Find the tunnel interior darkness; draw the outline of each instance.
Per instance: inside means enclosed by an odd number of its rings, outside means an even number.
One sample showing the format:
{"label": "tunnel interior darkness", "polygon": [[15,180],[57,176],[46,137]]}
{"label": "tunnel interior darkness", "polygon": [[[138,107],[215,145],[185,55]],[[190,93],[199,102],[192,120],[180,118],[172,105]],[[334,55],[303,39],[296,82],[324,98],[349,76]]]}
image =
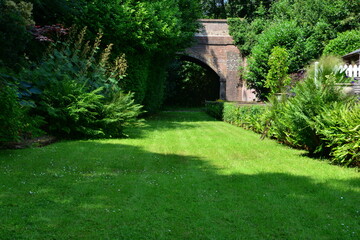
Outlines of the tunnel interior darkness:
{"label": "tunnel interior darkness", "polygon": [[199,60],[188,56],[181,56],[174,60],[170,65],[168,73],[169,74],[166,86],[165,97],[165,106],[194,107],[203,106],[205,101],[213,101],[219,99],[220,87],[220,78],[217,73],[206,64]]}

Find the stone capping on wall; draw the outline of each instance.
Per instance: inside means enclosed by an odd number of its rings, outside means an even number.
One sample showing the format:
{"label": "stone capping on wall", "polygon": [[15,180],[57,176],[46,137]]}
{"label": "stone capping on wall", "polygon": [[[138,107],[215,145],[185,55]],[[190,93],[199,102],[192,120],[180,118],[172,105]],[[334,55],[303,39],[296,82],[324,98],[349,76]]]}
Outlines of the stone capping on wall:
{"label": "stone capping on wall", "polygon": [[225,24],[227,23],[227,19],[198,19],[199,22],[215,23],[225,23]]}

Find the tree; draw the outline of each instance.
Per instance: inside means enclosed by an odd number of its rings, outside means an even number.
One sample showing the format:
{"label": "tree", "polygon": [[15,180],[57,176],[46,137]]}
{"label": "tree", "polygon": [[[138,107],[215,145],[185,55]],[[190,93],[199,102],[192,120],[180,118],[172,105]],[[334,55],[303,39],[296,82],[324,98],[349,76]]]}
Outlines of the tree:
{"label": "tree", "polygon": [[330,54],[337,55],[341,56],[356,50],[360,48],[360,32],[359,28],[354,30],[347,31],[345,32],[337,34],[337,38],[333,39],[328,43],[324,49],[323,53],[328,55]]}
{"label": "tree", "polygon": [[31,39],[31,36],[28,31],[29,27],[34,24],[32,17],[32,13],[33,7],[31,3],[24,2],[10,1],[0,0],[0,43],[1,47],[0,54],[0,67],[3,66],[13,68],[20,65],[17,64],[24,60],[24,54],[26,46]]}

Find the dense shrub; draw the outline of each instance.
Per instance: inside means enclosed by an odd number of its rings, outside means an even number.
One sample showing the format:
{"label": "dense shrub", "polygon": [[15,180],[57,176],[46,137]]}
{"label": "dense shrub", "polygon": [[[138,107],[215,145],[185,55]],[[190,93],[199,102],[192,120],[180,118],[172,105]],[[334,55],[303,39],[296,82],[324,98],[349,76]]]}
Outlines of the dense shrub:
{"label": "dense shrub", "polygon": [[250,54],[253,47],[256,45],[258,37],[267,26],[268,23],[266,19],[262,18],[257,18],[251,21],[247,19],[241,18],[228,18],[229,30],[230,35],[233,37],[235,43],[244,57]]}
{"label": "dense shrub", "polygon": [[[262,14],[229,21],[230,27],[230,32],[242,53],[247,56],[250,52],[248,72],[246,79],[250,87],[256,90],[258,97],[265,100],[268,90],[265,86],[265,79],[269,70],[267,63],[270,51],[273,47],[278,46],[285,48],[289,53],[290,58],[289,73],[296,73],[313,60],[319,58],[323,52],[324,48],[330,40],[335,38],[338,33],[353,29],[359,28],[360,24],[360,6],[357,1],[348,1],[336,0],[332,1],[324,0],[280,0],[276,1],[270,1],[270,8]],[[347,44],[344,36],[343,44],[339,45],[341,49],[348,45],[354,46],[354,41]],[[335,51],[326,51],[330,53],[343,54]]]}
{"label": "dense shrub", "polygon": [[243,128],[253,130],[254,132],[261,133],[265,130],[266,116],[265,112],[266,112],[266,105],[240,105],[232,103],[225,103],[223,111],[223,120],[232,124],[243,127]]}
{"label": "dense shrub", "polygon": [[11,141],[15,141],[19,139],[19,133],[21,129],[21,123],[20,119],[22,112],[21,107],[20,109],[19,99],[17,95],[18,90],[16,85],[12,83],[7,82],[4,74],[0,74],[0,99],[1,103],[0,114],[0,144],[6,142]]}
{"label": "dense shrub", "polygon": [[279,47],[274,47],[271,52],[268,63],[269,67],[269,71],[266,78],[265,87],[269,88],[272,94],[273,93],[283,93],[285,89],[286,86],[290,84],[290,78],[288,75],[288,64],[289,66],[288,59],[288,53],[286,49]]}
{"label": "dense shrub", "polygon": [[143,102],[144,108],[147,112],[155,112],[159,110],[162,105],[164,101],[165,90],[167,77],[168,75],[167,70],[168,60],[169,62],[168,56],[164,55],[158,54],[158,56],[153,56],[151,60],[152,64],[149,66],[148,85],[146,89],[146,95]]}
{"label": "dense shrub", "polygon": [[15,142],[40,136],[44,134],[39,128],[44,122],[42,117],[29,114],[29,112],[35,105],[34,101],[28,100],[28,96],[39,93],[39,90],[24,82],[19,82],[18,79],[6,74],[0,73],[0,99],[1,103],[0,114],[0,125],[2,126],[0,129],[0,145],[4,145],[8,142]]}
{"label": "dense shrub", "polygon": [[209,102],[205,102],[205,109],[206,113],[218,120],[223,120],[223,111],[225,102],[221,101],[207,101]]}
{"label": "dense shrub", "polygon": [[127,57],[127,61],[129,66],[126,76],[123,81],[120,82],[121,87],[127,91],[130,91],[134,93],[134,98],[137,103],[141,103],[144,101],[146,94],[146,90],[148,86],[148,81],[150,72],[149,69],[150,69],[151,57],[146,54],[143,54],[142,58],[138,55],[132,54]]}
{"label": "dense shrub", "polygon": [[142,106],[138,104],[135,104],[134,97],[133,93],[126,94],[121,91],[113,94],[111,99],[105,102],[101,114],[100,125],[103,132],[106,137],[123,137],[124,135],[123,129],[130,126],[140,126],[144,120],[137,118],[142,112]]}
{"label": "dense shrub", "polygon": [[43,58],[42,63],[37,66],[33,69],[24,70],[20,75],[21,79],[36,85],[43,93],[32,98],[35,102],[37,107],[33,109],[32,113],[45,117],[47,124],[45,129],[53,134],[71,138],[88,137],[107,137],[111,136],[116,137],[122,135],[122,128],[136,122],[136,118],[140,113],[141,107],[132,100],[133,95],[122,94],[119,86],[119,82],[124,76],[127,65],[123,55],[118,56],[112,63],[110,60],[111,44],[102,52],[98,52],[101,40],[101,35],[100,33],[91,47],[84,40],[85,29],[77,36],[77,39],[69,39],[74,42],[59,43],[53,47],[49,54]]}
{"label": "dense shrub", "polygon": [[293,146],[307,149],[312,154],[325,155],[327,154],[325,145],[315,127],[315,118],[322,114],[324,107],[332,105],[335,102],[344,102],[351,101],[352,98],[343,94],[340,89],[335,86],[335,83],[346,81],[344,74],[338,71],[334,71],[334,67],[338,65],[338,60],[327,57],[320,60],[318,69],[316,71],[314,65],[308,70],[308,75],[304,81],[298,83],[293,90],[294,97],[290,97],[287,101],[281,102],[273,101],[271,112],[271,127],[270,136],[274,137],[280,141]]}
{"label": "dense shrub", "polygon": [[331,159],[333,163],[344,165],[360,166],[360,105],[355,103],[344,104],[334,103],[333,105],[324,107],[322,113],[315,118],[315,128],[321,137],[321,140],[325,142],[327,148],[329,148]]}
{"label": "dense shrub", "polygon": [[218,101],[212,102],[206,102],[205,107],[206,112],[211,116],[219,120],[222,120],[231,124],[243,127],[243,128],[252,130],[255,132],[261,133],[265,130],[266,116],[267,107],[264,105],[240,105],[235,103]]}
{"label": "dense shrub", "polygon": [[269,91],[269,89],[265,87],[265,80],[269,70],[268,61],[272,49],[277,46],[287,49],[289,53],[289,72],[293,72],[300,68],[303,56],[302,51],[304,47],[303,35],[302,29],[293,21],[285,21],[283,22],[275,23],[263,32],[260,36],[257,44],[252,48],[251,55],[249,59],[248,73],[246,77],[249,86],[257,91],[257,95],[263,100]]}
{"label": "dense shrub", "polygon": [[19,68],[19,64],[24,61],[24,54],[26,46],[31,39],[31,34],[27,31],[30,25],[34,25],[34,21],[32,19],[32,9],[33,7],[31,3],[20,1],[0,0],[0,44],[1,48],[0,55],[0,65],[12,68]]}
{"label": "dense shrub", "polygon": [[337,37],[329,42],[326,46],[323,52],[325,54],[339,55],[341,56],[356,50],[360,48],[360,30],[352,30],[341,33],[339,33]]}

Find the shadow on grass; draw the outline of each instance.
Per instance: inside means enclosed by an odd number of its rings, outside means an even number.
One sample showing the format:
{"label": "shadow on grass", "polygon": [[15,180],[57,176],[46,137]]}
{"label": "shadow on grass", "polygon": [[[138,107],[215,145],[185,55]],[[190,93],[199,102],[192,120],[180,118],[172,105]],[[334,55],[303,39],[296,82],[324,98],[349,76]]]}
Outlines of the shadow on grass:
{"label": "shadow on grass", "polygon": [[222,175],[220,169],[209,164],[207,160],[193,156],[153,153],[134,146],[108,143],[103,141],[91,142],[62,142],[42,149],[17,151],[17,158],[8,157],[15,151],[7,151],[0,163],[1,176],[0,181],[1,192],[0,197],[0,236],[4,239],[192,239],[359,239],[359,178],[341,181],[332,179],[320,182],[308,177],[279,173],[238,174]]}

